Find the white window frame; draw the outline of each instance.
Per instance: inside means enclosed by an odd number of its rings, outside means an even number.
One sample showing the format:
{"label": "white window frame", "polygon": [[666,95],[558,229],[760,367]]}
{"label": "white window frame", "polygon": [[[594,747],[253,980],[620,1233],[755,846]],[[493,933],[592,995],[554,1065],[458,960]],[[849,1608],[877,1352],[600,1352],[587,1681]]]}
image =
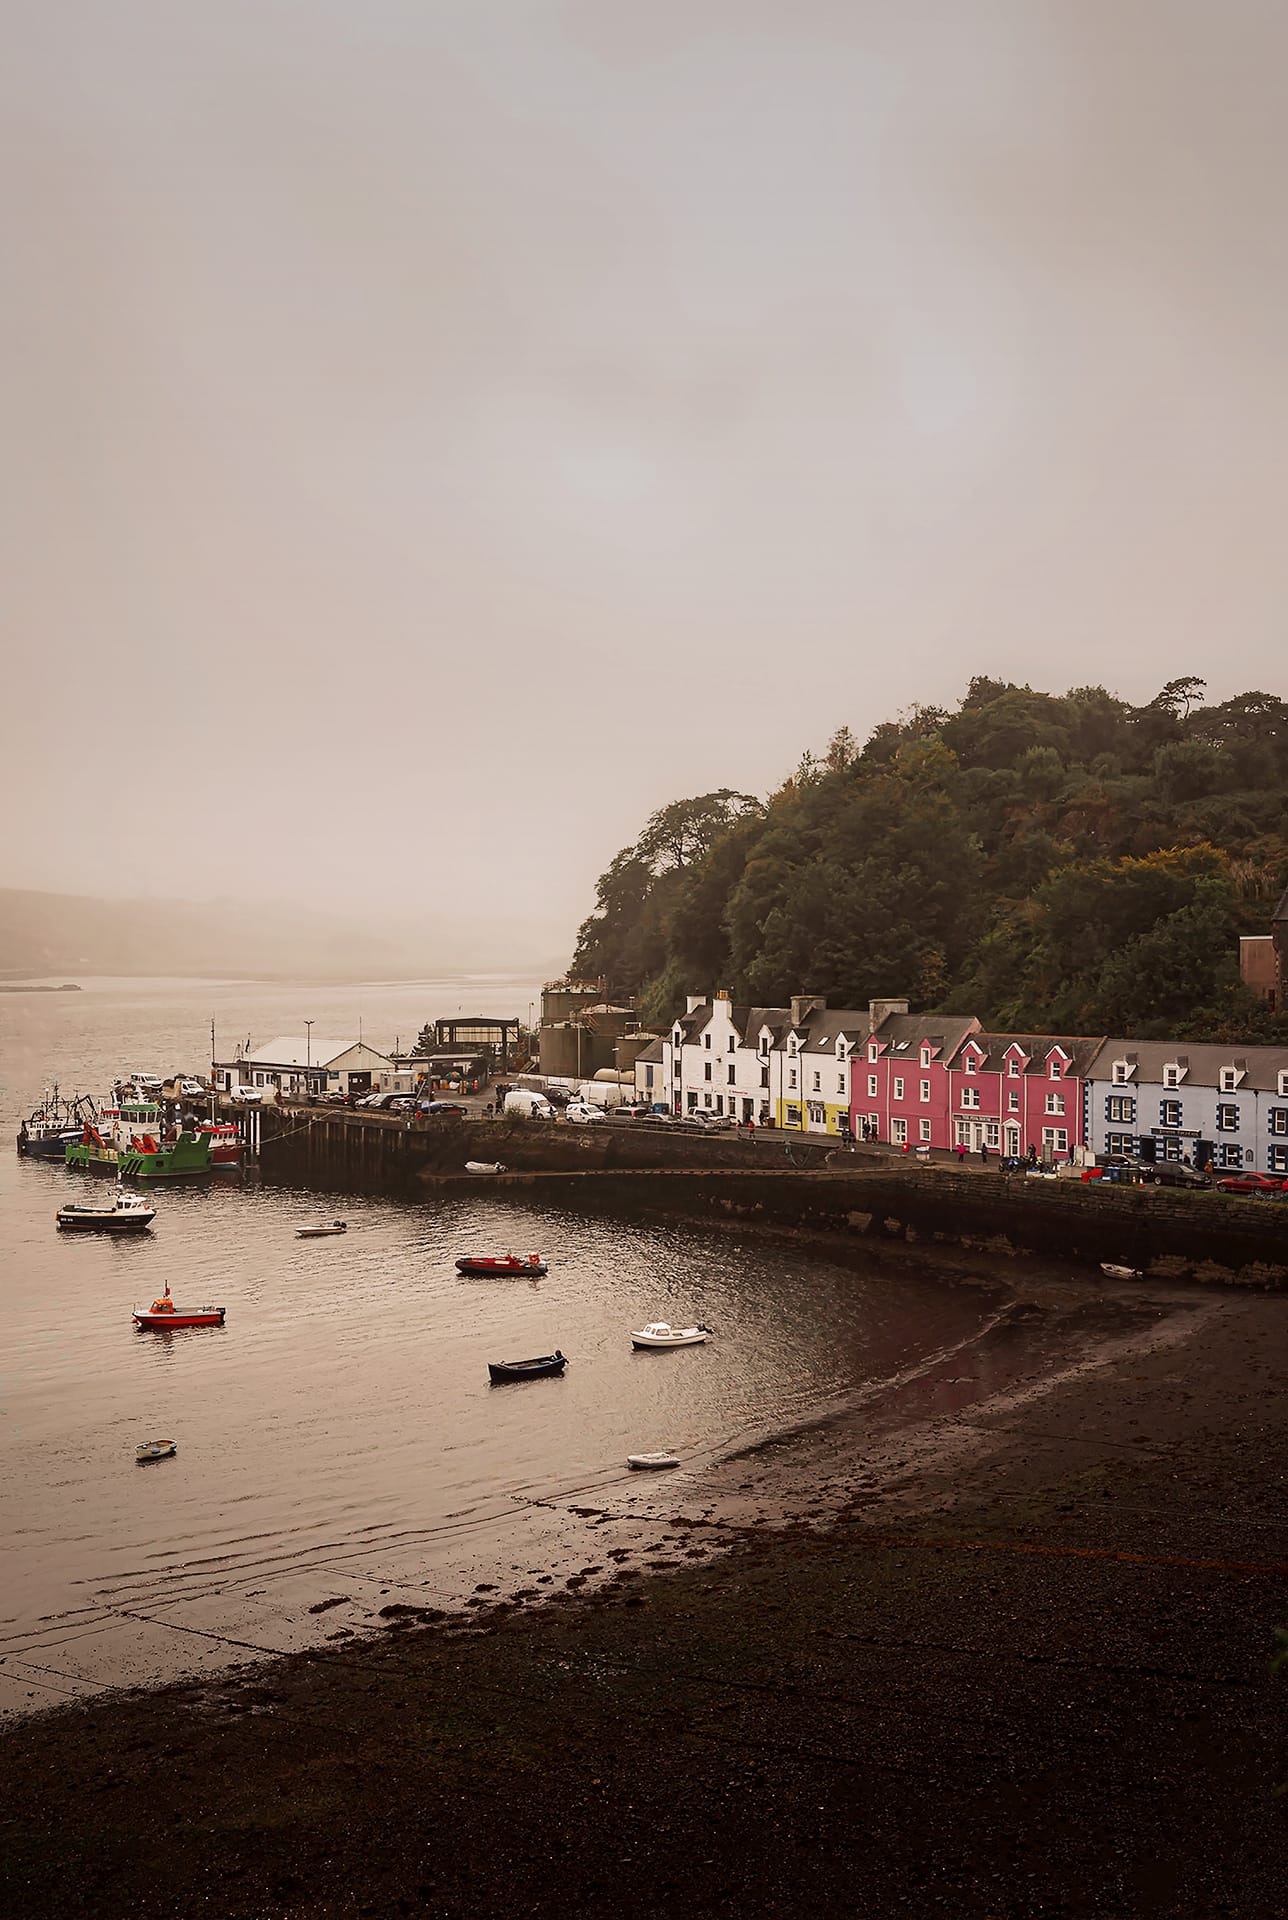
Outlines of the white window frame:
{"label": "white window frame", "polygon": [[922,1118],[919,1123],[919,1135],[921,1143],[931,1143],[933,1134],[933,1124],[930,1118]]}
{"label": "white window frame", "polygon": [[1049,1115],[1063,1115],[1066,1110],[1065,1096],[1061,1093],[1047,1093],[1045,1101],[1045,1113]]}
{"label": "white window frame", "polygon": [[1064,1062],[1058,1057],[1053,1057],[1049,1063],[1048,1078],[1054,1080],[1059,1080],[1063,1078],[1064,1068]]}
{"label": "white window frame", "polygon": [[1007,1066],[1007,1073],[1009,1078],[1017,1078],[1020,1076],[1021,1064],[1018,1057],[1012,1056],[1008,1059]]}
{"label": "white window frame", "polygon": [[977,1113],[980,1108],[980,1095],[978,1087],[970,1087],[961,1089],[961,1105],[963,1109]]}
{"label": "white window frame", "polygon": [[1068,1154],[1068,1128],[1044,1127],[1042,1132],[1043,1148],[1043,1157],[1049,1159],[1056,1153]]}
{"label": "white window frame", "polygon": [[924,1069],[929,1068],[931,1064],[931,1049],[927,1046],[923,1046],[920,1050],[920,1066]]}
{"label": "white window frame", "polygon": [[908,1134],[908,1124],[906,1118],[896,1117],[891,1120],[891,1141],[893,1145],[900,1146],[907,1144]]}
{"label": "white window frame", "polygon": [[963,1072],[973,1075],[977,1073],[979,1064],[978,1056],[972,1052],[968,1052],[963,1055],[962,1066]]}
{"label": "white window frame", "polygon": [[870,1063],[875,1063],[879,1060],[880,1054],[880,1048],[879,1043],[870,1043],[868,1049],[868,1059]]}
{"label": "white window frame", "polygon": [[878,1076],[870,1074],[867,1078],[867,1091],[869,1099],[878,1097]]}
{"label": "white window frame", "polygon": [[929,1104],[931,1100],[931,1083],[929,1079],[921,1079],[919,1083],[919,1099],[924,1104]]}
{"label": "white window frame", "polygon": [[905,1081],[903,1077],[897,1077],[893,1080],[892,1095],[893,1099],[902,1101],[905,1096]]}

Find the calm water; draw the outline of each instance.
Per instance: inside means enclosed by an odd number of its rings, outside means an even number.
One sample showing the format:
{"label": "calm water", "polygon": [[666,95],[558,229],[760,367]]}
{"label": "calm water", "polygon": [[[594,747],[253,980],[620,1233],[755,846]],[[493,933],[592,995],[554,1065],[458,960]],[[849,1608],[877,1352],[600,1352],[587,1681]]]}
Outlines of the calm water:
{"label": "calm water", "polygon": [[[6,1333],[0,1439],[0,1520],[8,1547],[0,1606],[0,1682],[73,1691],[81,1681],[147,1677],[157,1660],[140,1654],[136,1635],[160,1617],[276,1645],[296,1643],[269,1631],[326,1594],[448,1579],[447,1569],[514,1561],[506,1532],[523,1503],[623,1485],[627,1451],[671,1446],[693,1466],[798,1420],[864,1382],[878,1380],[972,1336],[987,1305],[976,1290],[861,1271],[743,1239],[514,1207],[488,1194],[424,1205],[330,1199],[226,1182],[159,1193],[156,1230],[132,1242],[58,1235],[54,1208],[86,1178],[6,1152],[0,1156],[0,1300]],[[13,1086],[14,1040],[4,1046],[9,1135],[47,1078],[97,1089],[119,1068],[200,1064],[201,1020],[212,990],[171,983],[116,983],[94,993],[24,1002],[17,1056],[28,1064],[24,1087]],[[226,1306],[225,1328],[151,1335],[132,1328],[131,1306],[149,1303],[168,1280],[178,1303]],[[552,1268],[541,1281],[479,1281],[456,1275],[461,1252],[541,1249]],[[718,1336],[701,1349],[635,1355],[628,1331],[653,1318],[706,1320]],[[493,1388],[486,1363],[558,1347],[571,1357],[564,1378]],[[362,1005],[383,994],[405,1030],[454,1004],[505,1012],[516,1000],[446,999],[441,986],[431,1005],[414,1008],[407,987],[363,990]],[[285,1015],[316,993],[272,989],[267,1010],[246,989],[242,1024],[257,1039],[299,1024]],[[134,1443],[161,1433],[179,1439],[178,1457],[140,1470]],[[339,1213],[351,1224],[343,1238],[298,1241],[296,1226]],[[343,1010],[318,1005],[316,1017],[343,1033]],[[0,1686],[0,1708],[35,1702]]]}

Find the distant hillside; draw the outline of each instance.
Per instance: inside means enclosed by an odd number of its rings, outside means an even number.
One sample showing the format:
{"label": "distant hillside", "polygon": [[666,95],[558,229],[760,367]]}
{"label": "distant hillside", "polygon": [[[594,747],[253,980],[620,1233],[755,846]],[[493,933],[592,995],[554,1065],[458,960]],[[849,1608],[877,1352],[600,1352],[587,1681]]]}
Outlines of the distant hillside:
{"label": "distant hillside", "polygon": [[476,963],[476,957],[439,944],[429,932],[421,939],[409,931],[377,932],[295,907],[252,909],[242,904],[144,900],[122,901],[0,888],[0,979],[55,975],[74,980],[78,974],[336,977],[365,973],[410,974],[449,971]]}

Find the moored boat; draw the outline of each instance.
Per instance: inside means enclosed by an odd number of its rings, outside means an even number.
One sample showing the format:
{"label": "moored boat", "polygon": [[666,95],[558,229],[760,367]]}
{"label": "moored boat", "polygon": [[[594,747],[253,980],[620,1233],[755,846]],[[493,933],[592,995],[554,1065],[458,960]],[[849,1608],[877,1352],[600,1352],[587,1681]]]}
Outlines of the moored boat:
{"label": "moored boat", "polygon": [[306,1238],[325,1237],[330,1237],[342,1234],[347,1231],[347,1223],[341,1219],[336,1221],[308,1226],[296,1230],[296,1237]]}
{"label": "moored boat", "polygon": [[492,1381],[498,1383],[541,1377],[561,1375],[567,1362],[562,1353],[557,1349],[553,1354],[522,1360],[500,1363],[489,1363],[489,1374]]}
{"label": "moored boat", "polygon": [[44,1094],[40,1105],[20,1125],[17,1141],[17,1153],[30,1157],[64,1160],[67,1145],[80,1137],[85,1120],[94,1118],[93,1102],[85,1096],[78,1096],[72,1101],[63,1100],[56,1084]]}
{"label": "moored boat", "polygon": [[674,1328],[668,1322],[651,1323],[641,1330],[633,1331],[631,1335],[633,1346],[637,1349],[653,1349],[658,1350],[704,1343],[713,1330],[703,1325],[697,1324],[684,1328]]}
{"label": "moored boat", "polygon": [[627,1463],[633,1469],[642,1470],[675,1468],[681,1465],[679,1458],[671,1454],[659,1451],[627,1455]]}
{"label": "moored boat", "polygon": [[207,1175],[211,1169],[211,1142],[184,1130],[162,1138],[163,1115],[159,1106],[150,1101],[122,1101],[118,1106],[105,1108],[97,1122],[86,1121],[80,1139],[65,1146],[65,1162],[68,1167],[141,1179],[177,1178]]}
{"label": "moored boat", "polygon": [[473,1175],[496,1175],[505,1173],[507,1169],[505,1163],[496,1162],[488,1163],[473,1161],[466,1161],[464,1170]]}
{"label": "moored boat", "polygon": [[143,1196],[119,1190],[112,1205],[106,1208],[69,1204],[58,1209],[55,1218],[59,1230],[102,1231],[118,1233],[139,1232],[151,1228],[156,1216],[156,1210]]}
{"label": "moored boat", "polygon": [[500,1256],[466,1256],[456,1259],[455,1266],[461,1274],[481,1277],[538,1276],[547,1274],[548,1268],[539,1253],[533,1252],[524,1257],[511,1254]]}
{"label": "moored boat", "polygon": [[243,1156],[243,1141],[238,1128],[230,1122],[204,1123],[197,1127],[197,1138],[208,1140],[210,1148],[210,1165],[215,1168],[240,1168]]}
{"label": "moored boat", "polygon": [[154,1300],[150,1310],[134,1310],[133,1319],[139,1328],[162,1328],[167,1330],[196,1327],[223,1326],[225,1322],[226,1308],[208,1306],[197,1309],[178,1309],[173,1303],[168,1282],[162,1296]]}
{"label": "moored boat", "polygon": [[136,1448],[136,1459],[140,1465],[175,1455],[177,1451],[177,1444],[172,1438],[139,1443]]}
{"label": "moored boat", "polygon": [[1106,1276],[1117,1279],[1126,1280],[1142,1277],[1140,1269],[1124,1265],[1101,1262],[1101,1270]]}

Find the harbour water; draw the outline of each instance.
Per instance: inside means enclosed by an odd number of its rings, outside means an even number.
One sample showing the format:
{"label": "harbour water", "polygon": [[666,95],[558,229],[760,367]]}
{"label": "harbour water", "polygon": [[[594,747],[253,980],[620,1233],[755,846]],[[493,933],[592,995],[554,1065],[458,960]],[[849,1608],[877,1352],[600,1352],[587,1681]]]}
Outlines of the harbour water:
{"label": "harbour water", "polygon": [[[59,1236],[53,1211],[83,1179],[6,1152],[0,1160],[0,1307],[6,1331],[0,1443],[0,1521],[8,1547],[0,1611],[0,1711],[24,1711],[103,1685],[144,1682],[262,1650],[299,1646],[335,1622],[309,1612],[343,1594],[373,1623],[390,1599],[460,1605],[474,1583],[540,1572],[522,1516],[572,1501],[634,1498],[626,1453],[666,1446],[682,1455],[685,1475],[971,1339],[996,1303],[988,1291],[731,1235],[511,1205],[495,1193],[410,1204],[299,1194],[226,1179],[159,1193],[156,1230],[135,1240]],[[118,1070],[200,1066],[208,990],[185,983],[116,983],[82,995],[38,996],[25,1006],[22,1045],[4,1045],[9,1135],[48,1079],[96,1091]],[[228,1309],[224,1328],[145,1334],[130,1319],[168,1284],[179,1307],[214,1303]],[[460,1253],[532,1249],[551,1262],[542,1280],[464,1280],[453,1265]],[[672,1353],[633,1353],[629,1330],[654,1319],[705,1321],[716,1333],[705,1346]],[[571,1360],[563,1378],[493,1387],[486,1363],[560,1348]],[[494,1009],[453,982],[436,991],[400,988],[406,1033],[433,1012]],[[251,1008],[254,988],[238,1008],[254,1039],[293,1029],[283,1007]],[[178,1440],[175,1458],[138,1468],[135,1443],[158,1435]],[[338,1215],[350,1223],[343,1237],[300,1241],[296,1227]],[[319,1030],[347,1033],[342,1008],[318,1007]],[[363,1016],[372,1039],[391,1041],[390,1020]]]}

